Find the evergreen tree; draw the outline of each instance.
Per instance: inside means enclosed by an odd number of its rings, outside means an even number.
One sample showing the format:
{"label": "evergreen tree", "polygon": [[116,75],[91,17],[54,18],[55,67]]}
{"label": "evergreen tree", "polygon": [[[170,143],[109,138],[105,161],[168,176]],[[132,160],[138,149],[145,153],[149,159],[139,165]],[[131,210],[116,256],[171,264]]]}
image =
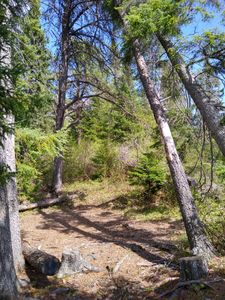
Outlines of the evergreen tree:
{"label": "evergreen tree", "polygon": [[16,83],[16,90],[15,94],[20,104],[20,109],[17,115],[17,120],[22,125],[34,127],[35,129],[38,124],[46,129],[46,126],[52,126],[53,121],[42,120],[38,117],[42,115],[42,119],[45,114],[48,119],[51,114],[51,110],[53,110],[53,93],[51,80],[53,80],[53,76],[50,72],[50,54],[46,47],[47,41],[41,24],[40,1],[38,0],[31,0],[28,6],[26,15],[20,19],[19,28],[20,28],[19,33],[17,36],[17,49],[13,53],[13,61],[14,65],[21,70],[20,75]]}
{"label": "evergreen tree", "polygon": [[157,157],[156,153],[150,152],[143,154],[140,160],[135,168],[129,172],[129,179],[132,185],[139,185],[144,187],[148,193],[154,193],[158,191],[163,185],[165,182],[166,176],[166,172],[165,168],[162,164],[162,160],[161,160]]}

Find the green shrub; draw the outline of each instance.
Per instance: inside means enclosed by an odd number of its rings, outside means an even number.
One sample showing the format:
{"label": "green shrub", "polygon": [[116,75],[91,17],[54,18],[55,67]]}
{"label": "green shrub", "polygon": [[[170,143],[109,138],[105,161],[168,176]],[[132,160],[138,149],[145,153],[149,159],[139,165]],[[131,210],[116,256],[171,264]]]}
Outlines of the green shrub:
{"label": "green shrub", "polygon": [[66,135],[63,131],[54,134],[50,133],[45,133],[40,130],[27,128],[18,128],[16,131],[16,150],[17,172],[17,176],[18,188],[20,199],[29,199],[31,200],[35,197],[42,186],[47,186],[46,177],[52,166],[53,162],[53,158],[64,150],[67,139]]}
{"label": "green shrub", "polygon": [[24,198],[31,198],[36,194],[40,187],[42,182],[42,175],[35,164],[22,163],[18,162],[17,164],[18,176],[17,174],[18,189],[21,197]]}
{"label": "green shrub", "polygon": [[96,150],[97,146],[95,142],[90,141],[82,140],[80,144],[77,144],[77,142],[73,141],[70,142],[68,146],[65,154],[65,158],[63,172],[63,179],[65,183],[72,183],[77,180],[84,180],[92,178],[93,174],[94,174],[95,170],[92,159],[96,152]]}
{"label": "green shrub", "polygon": [[95,171],[92,177],[92,179],[99,179],[108,177],[119,178],[124,175],[124,168],[123,164],[118,158],[118,147],[112,143],[107,142],[109,141],[105,141],[100,144],[98,149],[95,155],[92,160]]}
{"label": "green shrub", "polygon": [[152,152],[148,152],[150,153],[144,153],[136,167],[133,168],[133,170],[129,172],[129,179],[131,184],[136,185],[144,186],[147,192],[155,193],[158,190],[162,187],[165,182],[166,178],[166,171],[162,163],[156,156],[157,155]]}
{"label": "green shrub", "polygon": [[216,199],[209,197],[208,197],[203,200],[205,201],[199,200],[197,200],[197,204],[200,214],[201,218],[205,225],[208,233],[213,243],[219,252],[223,255],[225,254],[225,221],[225,204],[224,197],[219,198],[221,199]]}
{"label": "green shrub", "polygon": [[219,161],[219,163],[217,163],[216,170],[216,174],[222,183],[225,181],[225,165],[224,161]]}

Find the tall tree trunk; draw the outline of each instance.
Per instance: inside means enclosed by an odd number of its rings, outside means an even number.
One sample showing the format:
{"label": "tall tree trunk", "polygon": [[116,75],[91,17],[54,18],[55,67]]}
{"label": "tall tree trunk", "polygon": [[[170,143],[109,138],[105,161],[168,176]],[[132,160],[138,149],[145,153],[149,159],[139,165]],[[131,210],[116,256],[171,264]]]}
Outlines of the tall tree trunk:
{"label": "tall tree trunk", "polygon": [[17,191],[15,174],[16,170],[15,153],[15,147],[14,124],[14,117],[11,115],[7,115],[5,119],[8,126],[11,127],[12,131],[11,133],[5,134],[5,137],[3,141],[3,149],[2,158],[4,162],[9,169],[9,171],[15,176],[10,177],[5,185],[6,195],[8,203],[9,208],[10,222],[10,229],[11,233],[13,254],[14,264],[16,271],[18,271],[24,268],[24,259],[22,254],[21,239],[20,227],[19,214],[19,208],[17,196]]}
{"label": "tall tree trunk", "polygon": [[54,158],[54,164],[53,175],[52,190],[53,194],[57,194],[56,195],[60,192],[62,185],[62,174],[63,162],[63,158],[62,156],[58,156]]}
{"label": "tall tree trunk", "polygon": [[[70,19],[72,7],[72,0],[64,0],[64,10],[62,18],[62,22],[61,45],[60,53],[61,57],[61,60],[59,68],[59,73],[58,96],[56,115],[55,131],[60,131],[63,127],[65,116],[65,105],[67,88],[68,70],[69,57],[70,47],[70,39],[69,35],[70,25]],[[55,157],[54,162],[53,170],[52,191],[57,194],[61,190],[62,184],[62,179],[63,157],[63,153],[59,156]]]}
{"label": "tall tree trunk", "polygon": [[[6,185],[1,183],[0,188],[0,235],[1,239],[0,246],[0,299],[15,299],[17,292],[16,283],[17,279],[16,276],[16,272],[14,266],[13,258],[12,243],[10,231],[9,211]],[[0,158],[2,158],[2,150],[1,149]]]}
{"label": "tall tree trunk", "polygon": [[172,42],[168,40],[163,36],[157,33],[157,38],[165,50],[172,64],[176,70],[178,75],[183,83],[185,88],[193,100],[200,112],[202,116],[204,121],[212,135],[219,147],[225,157],[225,126],[220,123],[221,119],[220,111],[210,102],[210,98],[194,78],[188,69],[182,57],[178,52]]}
{"label": "tall tree trunk", "polygon": [[[9,212],[5,211],[5,218],[9,218],[9,230],[10,240],[8,236],[8,244],[10,241],[11,245],[8,248],[12,247],[12,254],[14,265],[15,272],[24,269],[24,261],[22,253],[21,240],[20,229],[19,214],[17,194],[16,181],[15,174],[16,170],[15,151],[14,121],[14,116],[8,113],[4,117],[4,121],[10,132],[2,132],[0,150],[0,164],[6,167],[8,172],[12,175],[2,184],[1,189],[1,197],[2,207],[6,201],[8,207],[6,208]],[[11,48],[9,44],[5,44],[0,53],[0,59],[3,67],[10,68],[11,66]],[[11,94],[12,85],[11,80],[8,78],[2,82],[2,83],[8,94]],[[10,21],[11,15],[10,10],[6,7],[6,20]],[[6,224],[4,228],[7,228],[8,224]],[[1,244],[3,243],[1,240]]]}
{"label": "tall tree trunk", "polygon": [[[0,235],[1,239],[0,246],[0,299],[15,299],[17,293],[16,282],[17,281],[16,274],[15,266],[19,264],[20,259],[19,258],[21,253],[17,249],[20,240],[18,219],[17,202],[13,202],[18,199],[16,199],[15,178],[10,176],[10,178],[6,179],[2,178],[0,184]],[[1,138],[0,153],[0,163],[1,171],[7,172],[14,171],[8,166],[9,160],[9,156],[12,158],[11,148],[9,144],[9,134],[5,135]],[[13,235],[12,230],[15,229],[16,231],[15,235]],[[13,223],[11,219],[11,214],[13,214],[12,217],[14,221]],[[17,239],[14,244],[13,237]],[[9,167],[10,169],[6,168]]]}
{"label": "tall tree trunk", "polygon": [[[173,182],[175,187],[177,199],[179,204],[191,250],[194,255],[203,255],[208,258],[212,257],[215,254],[214,249],[207,237],[204,227],[199,218],[198,214],[187,179],[183,166],[177,152],[176,147],[171,132],[166,116],[159,97],[154,88],[154,84],[148,74],[148,69],[143,55],[142,55],[139,41],[136,39],[133,43],[133,49],[140,77],[149,103],[154,115],[156,121],[160,130],[161,136],[163,141],[168,164]],[[125,29],[127,28],[128,24],[124,19],[121,11],[119,11],[120,15],[123,20]]]}

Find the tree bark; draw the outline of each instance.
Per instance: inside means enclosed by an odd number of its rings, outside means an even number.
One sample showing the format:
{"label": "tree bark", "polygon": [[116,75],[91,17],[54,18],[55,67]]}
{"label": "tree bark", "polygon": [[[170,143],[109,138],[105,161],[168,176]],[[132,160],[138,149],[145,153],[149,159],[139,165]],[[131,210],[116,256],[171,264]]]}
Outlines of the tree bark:
{"label": "tree bark", "polygon": [[59,193],[62,187],[62,174],[63,162],[63,158],[62,156],[58,156],[54,158],[53,172],[52,189],[52,193],[56,195]]}
{"label": "tree bark", "polygon": [[[65,110],[66,110],[65,106],[67,87],[68,74],[68,70],[70,47],[70,38],[69,34],[70,26],[70,18],[72,7],[72,0],[64,0],[64,10],[62,18],[62,22],[61,45],[61,51],[60,49],[61,60],[59,68],[59,73],[58,96],[56,114],[55,127],[55,131],[60,131],[63,127],[65,116]],[[53,193],[57,194],[60,192],[62,185],[62,178],[63,156],[63,152],[60,156],[55,157],[54,162],[53,170],[52,191]]]}
{"label": "tree bark", "polygon": [[[22,254],[21,243],[19,216],[17,196],[17,192],[15,174],[16,170],[15,153],[14,119],[14,116],[8,112],[7,112],[4,117],[5,124],[8,128],[9,132],[1,132],[0,159],[0,163],[3,167],[7,168],[6,170],[10,176],[2,184],[1,188],[2,216],[2,225],[4,228],[4,217],[6,222],[5,226],[5,230],[8,231],[9,230],[8,236],[6,239],[10,245],[6,245],[8,249],[12,248],[12,253],[14,268],[13,268],[16,272],[24,268],[24,262]],[[10,68],[11,66],[11,48],[9,44],[4,44],[0,52],[0,59],[3,67]],[[1,83],[7,92],[7,93],[11,94],[12,86],[11,80],[8,78]],[[6,18],[5,21],[10,21],[11,13],[9,9],[6,4],[6,9],[5,14]],[[7,218],[9,218],[9,229],[7,222]],[[12,278],[14,281],[15,276],[12,274]],[[12,255],[9,249],[9,257]],[[1,238],[4,233],[1,233],[0,236]],[[0,244],[5,244],[2,240]],[[7,203],[7,207],[3,207],[6,205]],[[12,285],[16,284],[13,282]],[[2,273],[0,270],[0,274]],[[1,216],[1,210],[0,213]]]}
{"label": "tree bark", "polygon": [[225,157],[225,126],[220,123],[221,119],[220,111],[210,102],[210,98],[194,78],[188,69],[182,57],[178,52],[172,42],[167,39],[167,38],[163,36],[158,33],[157,37],[162,46],[165,50],[174,68],[176,69],[177,73],[181,80],[185,88],[193,100],[200,112],[204,121],[216,142],[219,148]]}
{"label": "tree bark", "polygon": [[15,153],[15,146],[14,125],[14,117],[11,115],[7,115],[5,118],[6,122],[11,128],[12,132],[5,135],[3,142],[3,151],[2,155],[5,165],[9,168],[9,172],[15,175],[9,178],[5,185],[7,201],[8,201],[10,220],[10,227],[12,243],[13,254],[14,264],[16,271],[22,270],[24,267],[24,261],[22,253],[21,240],[20,226],[19,215],[19,208],[17,196],[17,191],[15,174],[16,170]]}
{"label": "tree bark", "polygon": [[[15,184],[13,178],[3,180],[0,184],[0,235],[1,239],[0,246],[0,293],[1,299],[14,299],[17,293],[16,282],[17,281],[16,274],[15,266],[17,263],[16,255],[14,256],[17,252],[16,247],[13,254],[12,238],[11,231],[10,214],[12,211],[12,205],[14,207]],[[7,141],[7,137],[3,136],[1,140],[2,146],[0,146],[0,165],[2,168],[7,166],[7,153],[4,147]],[[17,243],[17,240],[16,243],[13,243],[14,247]]]}
{"label": "tree bark", "polygon": [[[191,250],[194,255],[200,255],[204,256],[208,259],[215,255],[214,249],[207,237],[204,227],[199,218],[197,210],[187,179],[182,163],[178,155],[167,119],[159,97],[156,92],[152,81],[148,74],[148,69],[144,57],[141,52],[140,42],[137,39],[133,41],[133,49],[136,62],[140,77],[142,83],[149,103],[159,128],[164,145],[167,161],[175,188],[177,199],[179,204]],[[124,19],[123,13],[119,10],[120,16],[123,21],[125,29],[129,26]]]}
{"label": "tree bark", "polygon": [[[10,232],[9,209],[7,201],[7,190],[5,185],[1,185],[0,188],[0,235],[1,239],[0,246],[0,299],[13,299],[16,297],[17,293],[16,280],[17,282],[15,267],[14,269],[13,253],[11,236]],[[1,158],[1,153],[0,156]]]}

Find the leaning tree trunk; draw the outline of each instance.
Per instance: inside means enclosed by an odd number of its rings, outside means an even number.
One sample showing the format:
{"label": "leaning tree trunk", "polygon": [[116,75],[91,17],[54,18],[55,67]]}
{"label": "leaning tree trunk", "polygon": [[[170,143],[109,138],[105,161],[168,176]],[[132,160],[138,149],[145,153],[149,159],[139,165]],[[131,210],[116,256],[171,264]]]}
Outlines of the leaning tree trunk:
{"label": "leaning tree trunk", "polygon": [[202,115],[203,119],[216,142],[219,148],[225,157],[225,126],[221,123],[221,119],[220,110],[214,105],[210,102],[210,98],[202,88],[193,77],[186,65],[182,57],[178,52],[172,42],[168,40],[163,36],[157,33],[157,38],[165,50],[172,64],[176,70],[178,75],[183,83],[185,88],[193,100],[199,110],[201,115]]}
{"label": "leaning tree trunk", "polygon": [[[65,116],[65,106],[67,86],[68,72],[68,67],[70,47],[69,30],[70,17],[72,6],[72,0],[64,0],[64,10],[62,20],[62,24],[61,47],[61,61],[59,69],[59,75],[58,96],[58,100],[56,114],[56,120],[55,131],[60,131],[63,127]],[[63,152],[59,156],[55,157],[54,162],[53,170],[52,191],[54,194],[58,194],[60,192],[62,185],[62,179],[63,157]]]}
{"label": "leaning tree trunk", "polygon": [[14,125],[14,117],[11,115],[7,115],[5,118],[7,124],[10,129],[10,133],[5,134],[3,141],[3,148],[1,152],[1,162],[7,166],[8,170],[14,176],[10,176],[10,177],[5,184],[6,199],[8,203],[10,219],[10,227],[12,243],[13,254],[14,264],[16,271],[22,270],[24,267],[24,261],[22,253],[21,240],[20,228],[19,213],[19,208],[17,196],[17,191],[15,174],[16,170],[15,155],[15,146]]}
{"label": "leaning tree trunk", "polygon": [[[194,255],[202,255],[208,258],[212,257],[214,254],[214,249],[213,247],[207,238],[204,227],[199,218],[192,194],[190,189],[184,169],[176,149],[169,125],[163,108],[159,98],[154,88],[154,85],[148,74],[148,69],[144,57],[141,53],[141,49],[139,41],[137,39],[133,41],[133,49],[139,74],[149,103],[154,115],[156,121],[160,130],[161,136],[163,141],[167,159],[167,161],[175,188],[178,201],[182,215],[190,247]],[[125,29],[127,28],[128,24],[123,18],[123,14],[119,11],[121,17],[124,23]]]}

